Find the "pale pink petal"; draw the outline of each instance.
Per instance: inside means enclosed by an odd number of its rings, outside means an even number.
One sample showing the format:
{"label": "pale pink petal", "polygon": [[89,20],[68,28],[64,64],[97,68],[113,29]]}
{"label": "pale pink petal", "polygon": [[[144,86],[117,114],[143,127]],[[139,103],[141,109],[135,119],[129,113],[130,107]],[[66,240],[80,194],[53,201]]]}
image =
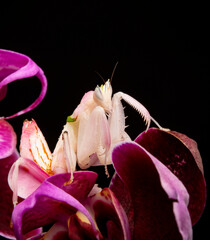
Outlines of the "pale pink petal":
{"label": "pale pink petal", "polygon": [[45,179],[49,177],[49,175],[39,167],[36,163],[31,160],[22,158],[19,158],[12,166],[9,172],[8,177],[8,182],[10,187],[13,191],[13,201],[15,205],[17,202],[17,196],[21,197],[22,198],[26,198],[38,188]]}

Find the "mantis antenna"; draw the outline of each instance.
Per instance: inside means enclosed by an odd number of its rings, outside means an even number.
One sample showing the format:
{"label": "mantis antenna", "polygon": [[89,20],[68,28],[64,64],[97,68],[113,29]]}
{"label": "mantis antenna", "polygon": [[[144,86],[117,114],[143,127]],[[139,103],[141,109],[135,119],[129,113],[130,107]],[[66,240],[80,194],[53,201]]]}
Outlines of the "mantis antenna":
{"label": "mantis antenna", "polygon": [[118,63],[117,61],[112,72],[111,78],[110,79],[110,83],[111,83],[115,72],[116,68],[118,64]]}
{"label": "mantis antenna", "polygon": [[105,81],[104,78],[100,75],[102,74],[99,74],[96,70],[95,72],[103,81],[105,85]]}
{"label": "mantis antenna", "polygon": [[[116,62],[115,66],[114,66],[110,80],[110,82],[111,84],[115,71],[118,64],[118,62]],[[105,85],[106,82],[102,76],[99,72],[95,71],[95,72],[103,81]]]}

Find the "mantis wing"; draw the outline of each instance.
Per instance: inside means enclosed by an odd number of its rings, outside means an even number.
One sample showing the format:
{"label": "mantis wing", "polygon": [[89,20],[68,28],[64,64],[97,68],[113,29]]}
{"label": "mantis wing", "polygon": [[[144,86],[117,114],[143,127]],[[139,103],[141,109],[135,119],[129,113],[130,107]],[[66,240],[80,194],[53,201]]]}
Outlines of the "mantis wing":
{"label": "mantis wing", "polygon": [[[95,164],[96,161],[99,160],[101,165],[107,165],[107,154],[109,150],[111,142],[110,132],[109,127],[108,121],[106,117],[105,112],[103,108],[99,106],[96,106],[88,117],[85,113],[81,116],[79,124],[78,136],[77,149],[78,165],[83,169],[87,168]],[[97,157],[91,157],[96,153]]]}

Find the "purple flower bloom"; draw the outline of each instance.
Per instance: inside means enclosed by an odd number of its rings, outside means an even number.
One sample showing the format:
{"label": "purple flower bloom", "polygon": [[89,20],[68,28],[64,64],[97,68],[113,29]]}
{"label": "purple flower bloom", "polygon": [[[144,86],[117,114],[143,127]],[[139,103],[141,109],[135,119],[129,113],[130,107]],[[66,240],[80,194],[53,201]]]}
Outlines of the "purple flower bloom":
{"label": "purple flower bloom", "polygon": [[51,239],[60,239],[65,236],[65,239],[105,239],[103,238],[116,239],[116,235],[120,239],[130,239],[128,223],[126,215],[113,193],[107,188],[100,191],[94,185],[96,180],[97,174],[93,172],[84,171],[82,172],[75,172],[73,182],[69,183],[70,174],[57,174],[45,180],[37,190],[26,199],[15,207],[12,216],[13,226],[17,239],[23,239],[25,234],[34,229],[51,224],[52,228],[46,233],[46,237],[51,235]]}
{"label": "purple flower bloom", "polygon": [[41,102],[44,97],[46,93],[47,87],[47,83],[46,78],[42,70],[28,57],[22,54],[10,51],[0,49],[0,101],[6,97],[7,89],[7,85],[12,82],[18,80],[35,76],[39,77],[42,87],[41,93],[38,98],[29,106],[25,109],[18,112],[10,116],[0,117],[0,169],[1,183],[0,181],[1,191],[0,202],[1,212],[0,235],[10,238],[14,238],[14,234],[11,227],[11,215],[13,207],[12,201],[12,192],[8,185],[7,180],[7,176],[10,168],[13,163],[18,159],[19,155],[16,149],[16,135],[12,127],[5,119],[9,119],[18,116],[27,112],[31,110],[37,106]]}
{"label": "purple flower bloom", "polygon": [[201,215],[204,209],[206,200],[206,184],[205,182],[202,161],[196,142],[185,135],[177,132],[173,131],[166,132],[155,128],[152,128],[145,132],[139,135],[135,141],[146,149],[158,159],[174,173],[182,182],[186,188],[190,196],[189,206],[188,207],[193,225],[197,222]]}
{"label": "purple flower bloom", "polygon": [[112,157],[114,166],[117,174],[114,176],[110,187],[124,208],[127,214],[133,239],[192,239],[192,229],[191,222],[194,224],[202,214],[205,205],[206,197],[206,186],[203,174],[202,162],[195,142],[184,135],[176,132],[168,132],[153,128],[139,135],[135,142],[127,142],[119,144],[113,151]]}

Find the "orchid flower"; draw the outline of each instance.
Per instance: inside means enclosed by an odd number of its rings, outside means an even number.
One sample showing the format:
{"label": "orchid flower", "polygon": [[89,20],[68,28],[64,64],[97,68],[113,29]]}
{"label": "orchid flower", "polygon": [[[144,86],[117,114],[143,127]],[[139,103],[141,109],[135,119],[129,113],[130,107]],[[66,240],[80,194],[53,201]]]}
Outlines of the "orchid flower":
{"label": "orchid flower", "polygon": [[[112,120],[107,121],[102,94],[106,87],[99,87],[85,95],[73,115],[69,117],[53,154],[52,155],[43,134],[34,120],[24,122],[22,132],[20,146],[20,158],[16,148],[16,135],[12,127],[6,120],[31,110],[38,105],[45,95],[47,86],[46,79],[41,69],[30,59],[24,55],[0,49],[0,62],[2,66],[0,70],[0,100],[5,97],[7,84],[13,81],[32,76],[37,76],[41,81],[42,89],[39,97],[34,103],[25,109],[8,117],[0,118],[0,155],[1,193],[0,203],[3,207],[1,211],[3,221],[0,224],[0,234],[8,238],[21,240],[22,239],[126,239],[155,240],[159,239],[182,240],[192,240],[192,227],[199,219],[204,209],[206,200],[206,186],[201,158],[195,141],[182,134],[162,128],[157,124],[160,129],[149,128],[150,120],[156,123],[142,104],[126,94],[119,92],[113,98],[113,108],[108,118],[112,116]],[[113,163],[115,173],[111,180],[109,188],[100,189],[96,183],[97,174],[89,171],[76,171],[76,163],[80,165],[81,161],[75,162],[75,158],[78,153],[78,136],[82,137],[86,136],[80,151],[85,145],[85,160],[91,160],[89,165],[95,165],[101,156],[94,151],[105,145],[105,152],[103,164]],[[133,142],[125,132],[125,119],[121,99],[127,100],[145,118],[147,125],[147,130],[139,135]],[[86,125],[79,121],[84,111],[84,106],[90,110],[90,122]],[[117,122],[121,123],[120,127],[116,133],[119,141],[113,141],[107,133],[113,133]],[[93,149],[89,152],[89,142],[92,129],[98,138],[92,140]],[[77,136],[74,131],[78,123],[84,131]],[[96,122],[92,122],[95,116],[99,117]],[[109,87],[109,79],[105,85]],[[109,99],[111,104],[111,93]],[[13,197],[14,211],[12,204]],[[94,127],[99,124],[97,129]],[[22,198],[19,202],[18,197]]]}
{"label": "orchid flower", "polygon": [[67,183],[70,178],[70,174],[67,173],[54,175],[45,180],[29,197],[15,207],[12,216],[14,232],[18,240],[24,239],[24,235],[28,232],[43,226],[51,225],[50,231],[38,235],[35,239],[117,239],[130,239],[130,234],[127,217],[123,209],[110,189],[106,188],[102,190],[95,186],[97,174],[93,172],[83,171],[74,173],[74,180],[69,184]]}
{"label": "orchid flower", "polygon": [[172,131],[168,132],[158,129],[152,128],[147,131],[140,134],[134,142],[125,142],[117,145],[114,149],[112,154],[112,158],[116,173],[111,182],[110,188],[114,193],[127,213],[132,234],[132,239],[183,239],[187,240],[192,239],[192,224],[196,224],[204,209],[206,198],[206,186],[203,173],[202,161],[196,143],[185,135]]}
{"label": "orchid flower", "polygon": [[0,184],[1,188],[0,202],[1,208],[1,212],[0,235],[9,238],[14,238],[14,234],[10,226],[11,219],[11,215],[13,207],[12,203],[10,200],[12,196],[12,192],[9,187],[7,181],[7,176],[10,168],[13,163],[18,159],[19,155],[16,149],[16,135],[13,128],[6,120],[13,118],[32,110],[34,108],[42,101],[46,93],[47,87],[47,83],[46,78],[43,72],[30,58],[25,55],[11,51],[5,50],[0,49],[0,101],[6,97],[7,89],[7,85],[12,82],[25,78],[36,76],[39,78],[42,86],[41,92],[38,98],[31,105],[24,109],[16,113],[9,116],[4,117],[0,117],[0,170],[1,180]]}
{"label": "orchid flower", "polygon": [[[88,239],[131,239],[164,239],[175,239],[192,240],[192,226],[198,219],[203,211],[206,198],[206,189],[201,159],[195,142],[182,134],[152,128],[139,135],[135,141],[123,142],[114,147],[112,158],[116,172],[111,181],[110,188],[100,189],[95,186],[96,173],[90,172],[75,172],[73,181],[69,182],[70,174],[57,174],[46,179],[41,184],[30,196],[16,206],[13,213],[13,225],[17,239],[22,239],[30,231],[48,225],[52,226],[47,233],[39,233],[34,239]],[[112,234],[116,233],[118,237]]]}

